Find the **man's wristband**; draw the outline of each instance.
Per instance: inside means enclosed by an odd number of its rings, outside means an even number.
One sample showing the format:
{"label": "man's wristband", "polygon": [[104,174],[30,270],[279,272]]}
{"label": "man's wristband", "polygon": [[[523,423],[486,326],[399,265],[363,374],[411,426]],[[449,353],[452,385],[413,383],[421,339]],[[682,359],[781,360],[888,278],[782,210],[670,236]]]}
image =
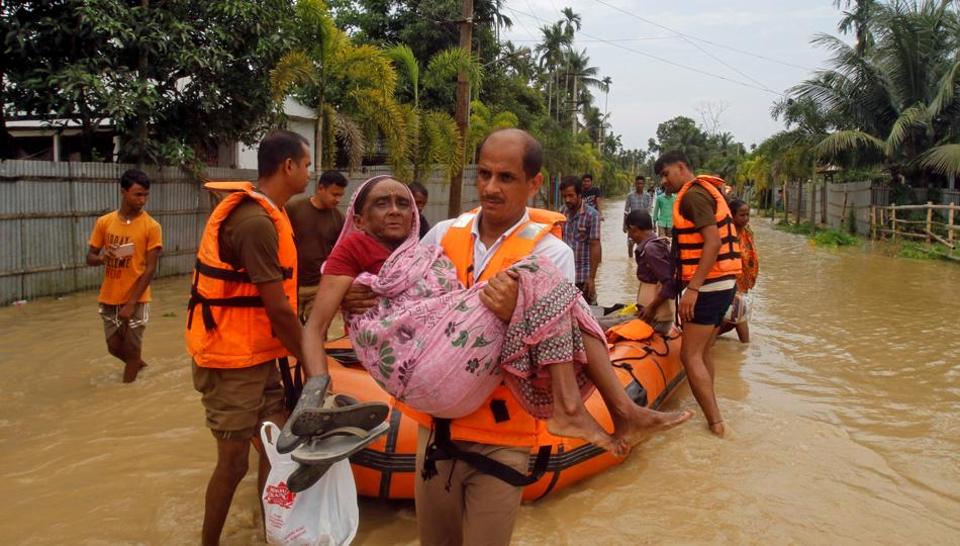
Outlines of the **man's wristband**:
{"label": "man's wristband", "polygon": [[687,290],[699,293],[700,291],[700,289],[699,288],[689,287],[689,286],[685,289]]}

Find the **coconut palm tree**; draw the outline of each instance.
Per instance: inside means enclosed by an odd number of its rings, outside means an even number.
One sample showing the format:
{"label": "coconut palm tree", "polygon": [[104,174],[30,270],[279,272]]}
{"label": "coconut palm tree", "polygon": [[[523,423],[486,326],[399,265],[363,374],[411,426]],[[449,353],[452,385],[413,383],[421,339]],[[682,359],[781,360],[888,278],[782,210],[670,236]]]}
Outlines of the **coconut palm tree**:
{"label": "coconut palm tree", "polygon": [[857,39],[855,50],[859,55],[863,55],[875,43],[870,27],[873,16],[877,8],[877,0],[833,0],[836,8],[854,9],[842,12],[844,16],[838,24],[838,30],[845,34],[852,31]]}
{"label": "coconut palm tree", "polygon": [[286,96],[292,92],[304,103],[314,106],[317,116],[315,127],[315,164],[317,169],[332,168],[335,162],[338,140],[346,151],[351,170],[358,168],[366,151],[368,141],[383,136],[389,149],[389,160],[395,167],[401,165],[406,144],[405,119],[404,113],[394,96],[398,77],[390,59],[384,51],[372,45],[355,45],[347,35],[336,27],[325,3],[321,0],[298,0],[295,9],[297,20],[295,40],[298,46],[284,56],[270,74],[276,102],[281,105]]}
{"label": "coconut palm tree", "polygon": [[836,130],[819,143],[817,151],[827,158],[850,157],[868,162],[880,161],[889,168],[902,172],[913,182],[928,181],[934,173],[950,175],[960,174],[960,147],[957,143],[960,130],[960,97],[957,93],[960,64],[958,53],[959,19],[947,0],[918,3],[899,1],[877,6],[868,24],[876,43],[862,55],[854,48],[837,38],[825,35],[816,38],[815,42],[834,51],[831,69],[821,71],[791,90],[794,98],[809,101],[830,120]]}

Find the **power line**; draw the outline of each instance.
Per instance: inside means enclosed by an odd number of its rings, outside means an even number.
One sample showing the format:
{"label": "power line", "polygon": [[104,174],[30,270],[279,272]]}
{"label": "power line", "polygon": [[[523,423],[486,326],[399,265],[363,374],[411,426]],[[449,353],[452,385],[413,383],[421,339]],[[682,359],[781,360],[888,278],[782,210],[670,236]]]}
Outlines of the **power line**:
{"label": "power line", "polygon": [[[662,25],[657,25],[661,28],[669,31],[678,36],[686,42],[697,49],[702,53],[724,66],[761,87],[766,91],[775,93],[777,92],[771,89],[763,83],[747,74],[738,68],[724,61],[724,60],[713,54],[683,34]],[[557,7],[554,0],[550,0],[551,4],[563,18],[563,13]],[[641,20],[646,21],[646,19],[640,18],[633,14],[617,8],[620,11],[632,16],[637,17]],[[601,4],[609,6],[607,3],[598,0]]]}
{"label": "power line", "polygon": [[[623,42],[646,41],[669,39],[675,38],[672,36],[649,36],[647,37],[621,38],[615,38],[607,39],[607,41],[614,42]],[[540,39],[514,39],[515,42],[540,41]],[[599,40],[588,39],[584,40],[578,40],[578,42],[588,43],[597,42]]]}
{"label": "power line", "polygon": [[[526,34],[531,37],[530,41],[537,42],[538,40],[535,33],[531,32],[519,18],[517,21]],[[527,41],[525,40],[515,40],[518,41]]]}
{"label": "power line", "polygon": [[[739,80],[686,65],[636,49],[632,48],[592,35],[581,30],[580,34],[599,42],[655,60],[662,63],[706,76],[736,84],[741,86],[758,90],[780,96],[784,95],[765,86],[757,85]],[[535,15],[505,6],[503,8],[522,15],[540,19]]]}
{"label": "power line", "polygon": [[525,0],[527,6],[530,10],[531,13],[525,13],[525,15],[531,16],[537,20],[541,25],[548,26],[546,22],[541,19],[536,13],[535,8],[531,5],[530,0]]}
{"label": "power line", "polygon": [[777,59],[709,40],[693,35],[689,35],[633,13],[611,4],[603,0],[595,0],[596,2],[646,23],[668,31],[687,39],[697,41],[743,54],[786,66],[810,72],[813,70],[810,68]]}

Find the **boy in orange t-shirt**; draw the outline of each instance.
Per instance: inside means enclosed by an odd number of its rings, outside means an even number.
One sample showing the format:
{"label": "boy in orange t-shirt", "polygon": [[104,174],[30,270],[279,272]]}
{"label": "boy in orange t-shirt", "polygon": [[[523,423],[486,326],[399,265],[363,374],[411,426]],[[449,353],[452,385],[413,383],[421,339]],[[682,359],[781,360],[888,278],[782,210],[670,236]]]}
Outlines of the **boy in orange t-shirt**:
{"label": "boy in orange t-shirt", "polygon": [[108,352],[125,363],[123,382],[128,383],[134,381],[138,373],[146,364],[141,358],[143,335],[149,317],[150,283],[156,270],[162,247],[161,225],[143,210],[149,195],[150,181],[145,173],[136,169],[129,169],[120,177],[121,197],[121,208],[97,219],[90,237],[86,264],[93,266],[105,265],[105,275],[99,293],[99,312],[103,320]]}

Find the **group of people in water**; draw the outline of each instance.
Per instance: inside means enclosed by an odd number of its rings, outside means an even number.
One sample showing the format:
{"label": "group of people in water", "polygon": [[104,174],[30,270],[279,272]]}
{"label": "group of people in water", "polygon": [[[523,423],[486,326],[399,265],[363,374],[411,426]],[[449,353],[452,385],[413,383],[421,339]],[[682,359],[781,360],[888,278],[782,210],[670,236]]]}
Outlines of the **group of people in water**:
{"label": "group of people in water", "polygon": [[[692,417],[691,411],[657,411],[637,405],[626,394],[612,370],[604,332],[591,310],[599,261],[599,195],[589,175],[562,181],[563,214],[526,207],[542,184],[543,149],[536,139],[520,129],[491,132],[480,146],[476,183],[480,208],[424,229],[425,188],[382,175],[366,180],[354,193],[344,216],[336,209],[348,183],[338,172],[323,172],[312,197],[291,201],[309,185],[311,155],[306,139],[289,131],[275,131],[263,139],[258,150],[258,181],[227,195],[212,211],[200,241],[189,301],[186,334],[196,387],[217,445],[217,462],[207,487],[202,542],[217,545],[237,485],[246,473],[250,442],[264,420],[284,427],[276,446],[302,464],[288,482],[300,491],[318,480],[333,461],[357,451],[385,430],[386,406],[332,396],[324,345],[331,322],[341,313],[358,358],[380,386],[395,398],[397,407],[419,424],[415,490],[418,530],[422,544],[508,544],[523,490],[490,468],[526,474],[529,454],[540,430],[583,439],[623,457],[642,437],[680,425]],[[744,278],[744,206],[728,206],[721,179],[695,175],[681,152],[667,152],[655,164],[656,173],[677,204],[659,204],[660,195],[646,191],[642,176],[628,202],[623,224],[637,261],[639,317],[667,336],[678,313],[683,327],[682,358],[692,389],[714,435],[725,431],[713,387],[714,365],[709,352]],[[145,259],[124,299],[100,301],[105,324],[118,305],[121,341],[107,328],[110,352],[125,360],[138,305],[149,302],[148,285],[160,251],[156,233],[147,242],[131,239]],[[131,192],[150,188],[144,177],[121,183],[123,202],[116,221],[125,229],[138,217],[149,218]],[[281,375],[293,357],[308,379],[292,413],[287,412]],[[96,228],[90,242],[90,265],[119,260],[116,234],[98,237]],[[613,418],[614,431],[605,431],[585,409],[583,402],[596,388]],[[253,443],[260,452],[259,485],[262,490],[269,466],[260,444]],[[670,207],[670,226],[659,222],[664,207]]]}

